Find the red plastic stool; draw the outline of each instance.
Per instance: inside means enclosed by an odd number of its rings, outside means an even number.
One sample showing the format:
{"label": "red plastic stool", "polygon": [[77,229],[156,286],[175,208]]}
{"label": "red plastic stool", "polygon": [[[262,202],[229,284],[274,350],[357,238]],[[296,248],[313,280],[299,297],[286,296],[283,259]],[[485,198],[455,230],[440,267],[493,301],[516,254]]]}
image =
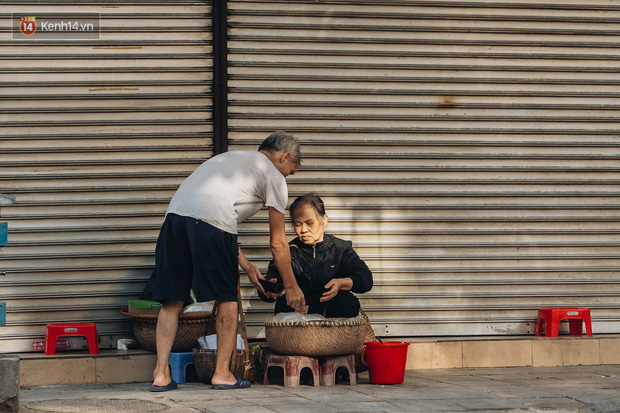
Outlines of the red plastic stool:
{"label": "red plastic stool", "polygon": [[345,356],[333,356],[321,358],[322,362],[320,364],[320,386],[333,386],[336,382],[336,375],[338,368],[345,367],[348,371],[349,379],[349,383],[352,387],[357,384],[357,380],[355,362],[355,355],[347,355]]}
{"label": "red plastic stool", "polygon": [[545,337],[557,337],[559,334],[559,325],[561,320],[568,319],[569,321],[570,335],[576,335],[581,336],[583,323],[585,322],[586,332],[587,336],[592,336],[591,316],[589,308],[540,308],[538,312],[536,335],[541,337],[543,326],[543,320],[545,323]]}
{"label": "red plastic stool", "polygon": [[300,374],[302,369],[306,367],[312,369],[313,379],[313,385],[316,387],[320,385],[319,374],[319,366],[318,359],[313,357],[284,355],[268,354],[266,357],[264,379],[264,384],[269,385],[268,373],[269,367],[281,367],[284,372],[284,387],[298,387],[300,384]]}
{"label": "red plastic stool", "polygon": [[87,338],[89,350],[89,354],[99,354],[98,339],[96,329],[96,324],[92,323],[52,323],[47,325],[44,354],[49,355],[55,355],[56,345],[58,337],[65,336],[83,336]]}

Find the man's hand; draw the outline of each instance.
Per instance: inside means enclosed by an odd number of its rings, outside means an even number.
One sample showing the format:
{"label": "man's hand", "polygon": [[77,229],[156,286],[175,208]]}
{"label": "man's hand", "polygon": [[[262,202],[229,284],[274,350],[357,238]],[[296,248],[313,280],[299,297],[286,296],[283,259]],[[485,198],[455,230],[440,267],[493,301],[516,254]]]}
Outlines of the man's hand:
{"label": "man's hand", "polygon": [[264,278],[257,267],[250,263],[249,264],[244,270],[248,276],[248,277],[250,281],[257,289],[258,290],[267,295],[259,281],[259,279],[264,279]]}
{"label": "man's hand", "polygon": [[320,297],[320,302],[324,302],[328,301],[332,299],[337,295],[340,290],[349,290],[353,287],[353,283],[351,278],[336,278],[329,281],[324,287],[327,291],[323,293],[321,299]]}
{"label": "man's hand", "polygon": [[286,297],[288,305],[297,311],[301,311],[305,306],[305,298],[303,293],[297,284],[293,285],[295,286],[289,287],[285,287]]}
{"label": "man's hand", "polygon": [[258,280],[264,278],[257,267],[252,264],[245,256],[241,249],[239,247],[238,251],[239,255],[239,264],[246,273],[251,283],[260,291],[264,294],[266,294],[262,286]]}

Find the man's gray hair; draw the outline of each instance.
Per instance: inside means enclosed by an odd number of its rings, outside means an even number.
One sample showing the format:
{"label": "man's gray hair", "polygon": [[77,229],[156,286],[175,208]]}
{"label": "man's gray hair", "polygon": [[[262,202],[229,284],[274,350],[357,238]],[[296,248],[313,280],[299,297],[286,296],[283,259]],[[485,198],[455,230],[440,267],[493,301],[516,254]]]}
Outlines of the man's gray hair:
{"label": "man's gray hair", "polygon": [[301,165],[301,154],[299,141],[292,135],[282,130],[278,130],[269,135],[259,146],[258,150],[265,150],[271,152],[276,152],[280,151],[289,152],[291,155],[291,161],[297,165]]}

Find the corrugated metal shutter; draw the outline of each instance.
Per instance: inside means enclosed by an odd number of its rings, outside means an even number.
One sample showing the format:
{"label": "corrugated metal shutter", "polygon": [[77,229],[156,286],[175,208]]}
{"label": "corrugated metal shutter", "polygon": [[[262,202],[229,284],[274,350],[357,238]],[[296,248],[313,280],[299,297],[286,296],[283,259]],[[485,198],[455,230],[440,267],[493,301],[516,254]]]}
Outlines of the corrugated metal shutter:
{"label": "corrugated metal shutter", "polygon": [[[359,296],[378,334],[390,336],[533,334],[538,306],[586,306],[592,309],[595,333],[620,332],[620,235],[618,107],[620,102],[618,44],[620,5],[607,1],[549,1],[543,0],[489,1],[229,1],[229,132],[231,149],[252,148],[273,129],[285,129],[301,138],[306,159],[300,172],[289,179],[290,198],[312,190],[324,197],[330,218],[329,233],[349,239],[374,271],[376,283],[371,293]],[[269,257],[266,241],[266,220],[264,215],[245,226],[241,237],[249,256],[265,268]],[[255,335],[272,308],[245,291]]]}
{"label": "corrugated metal shutter", "polygon": [[[32,350],[32,340],[44,336],[46,323],[58,321],[96,321],[103,346],[116,345],[115,339],[131,333],[131,324],[118,311],[139,295],[152,270],[155,241],[168,203],[178,184],[212,153],[212,62],[211,3],[202,1],[63,1],[3,2],[0,13],[0,106],[0,192],[15,197],[16,205],[2,208],[2,219],[9,222],[9,245],[0,249],[0,269],[7,272],[0,280],[0,301],[7,302],[7,325],[0,328],[0,352]],[[11,40],[10,23],[11,12],[101,12],[101,40],[49,41]]]}

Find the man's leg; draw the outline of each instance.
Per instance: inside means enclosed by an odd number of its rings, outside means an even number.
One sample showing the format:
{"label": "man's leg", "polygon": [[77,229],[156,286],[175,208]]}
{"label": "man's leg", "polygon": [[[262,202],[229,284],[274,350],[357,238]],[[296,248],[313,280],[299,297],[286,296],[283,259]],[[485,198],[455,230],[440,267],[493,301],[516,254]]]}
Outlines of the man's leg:
{"label": "man's leg", "polygon": [[183,305],[183,301],[167,301],[162,303],[162,307],[159,313],[156,331],[157,363],[153,375],[154,379],[153,386],[166,386],[171,382],[171,378],[169,366],[169,356],[175,339],[178,323],[178,317]]}
{"label": "man's leg", "polygon": [[236,350],[236,341],[238,317],[238,305],[236,301],[224,301],[219,303],[216,320],[217,346],[216,368],[213,376],[211,380],[211,384],[235,384],[236,378],[230,370],[230,362],[233,350]]}

